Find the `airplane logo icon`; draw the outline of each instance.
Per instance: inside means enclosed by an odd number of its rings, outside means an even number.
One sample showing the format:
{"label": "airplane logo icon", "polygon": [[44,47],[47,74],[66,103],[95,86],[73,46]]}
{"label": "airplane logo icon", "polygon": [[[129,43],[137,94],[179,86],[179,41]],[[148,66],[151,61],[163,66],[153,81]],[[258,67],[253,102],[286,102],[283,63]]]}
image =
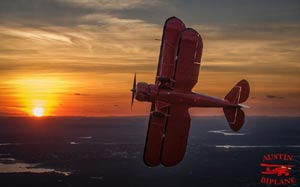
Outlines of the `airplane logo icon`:
{"label": "airplane logo icon", "polygon": [[260,165],[260,166],[265,167],[266,170],[261,172],[261,174],[274,175],[281,176],[283,175],[288,176],[290,175],[290,171],[294,165],[287,165],[271,164],[267,164],[263,163],[261,164]]}

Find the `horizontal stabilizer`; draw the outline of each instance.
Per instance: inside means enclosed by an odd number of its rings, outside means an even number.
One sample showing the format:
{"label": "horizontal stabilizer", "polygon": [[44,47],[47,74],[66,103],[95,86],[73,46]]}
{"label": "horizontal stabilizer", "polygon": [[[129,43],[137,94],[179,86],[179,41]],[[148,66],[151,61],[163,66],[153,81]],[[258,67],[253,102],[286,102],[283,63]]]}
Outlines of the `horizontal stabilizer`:
{"label": "horizontal stabilizer", "polygon": [[245,114],[244,113],[239,107],[223,107],[223,111],[231,129],[234,131],[236,131],[240,130],[244,123]]}
{"label": "horizontal stabilizer", "polygon": [[241,81],[237,83],[225,97],[224,99],[230,101],[232,103],[237,104],[245,102],[248,99],[249,95],[250,89],[248,81],[244,80],[241,80]]}
{"label": "horizontal stabilizer", "polygon": [[248,106],[243,104],[242,104],[238,104],[239,107],[244,108],[249,108],[247,109],[252,108]]}

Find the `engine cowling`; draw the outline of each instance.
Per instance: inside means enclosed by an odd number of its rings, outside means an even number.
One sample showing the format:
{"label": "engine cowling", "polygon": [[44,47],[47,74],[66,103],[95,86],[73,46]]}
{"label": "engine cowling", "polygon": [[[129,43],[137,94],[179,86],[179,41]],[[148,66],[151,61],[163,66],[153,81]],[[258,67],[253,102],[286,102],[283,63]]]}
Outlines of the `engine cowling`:
{"label": "engine cowling", "polygon": [[144,82],[139,82],[137,85],[136,91],[136,95],[135,98],[140,101],[149,101],[150,99],[150,93],[151,95],[150,89],[148,84]]}

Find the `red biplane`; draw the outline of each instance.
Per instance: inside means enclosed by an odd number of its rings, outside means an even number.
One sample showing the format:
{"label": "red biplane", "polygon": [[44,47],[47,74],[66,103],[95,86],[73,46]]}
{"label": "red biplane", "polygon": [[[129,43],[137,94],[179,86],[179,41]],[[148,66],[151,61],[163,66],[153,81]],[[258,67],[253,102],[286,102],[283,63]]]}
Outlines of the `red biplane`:
{"label": "red biplane", "polygon": [[160,164],[167,166],[173,166],[179,163],[183,159],[186,149],[191,119],[189,113],[189,107],[222,107],[229,125],[233,131],[238,131],[242,126],[244,122],[244,112],[240,109],[247,106],[240,104],[247,100],[250,90],[248,82],[245,79],[238,82],[225,97],[221,99],[206,95],[192,92],[192,89],[198,81],[199,69],[201,64],[201,60],[203,44],[200,34],[192,28],[186,28],[184,23],[179,19],[174,16],[166,20],[164,27],[155,84],[148,84],[144,82],[139,82],[136,86],[136,74],[134,80],[132,91],[132,98],[131,107],[134,100],[152,102],[147,135],[144,153],[144,162],[149,166],[156,166]]}

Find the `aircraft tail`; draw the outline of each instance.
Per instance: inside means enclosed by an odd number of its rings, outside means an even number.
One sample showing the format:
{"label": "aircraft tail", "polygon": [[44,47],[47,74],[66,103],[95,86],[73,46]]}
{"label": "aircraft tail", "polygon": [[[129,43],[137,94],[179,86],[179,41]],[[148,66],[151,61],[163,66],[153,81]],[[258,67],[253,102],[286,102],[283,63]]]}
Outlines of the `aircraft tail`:
{"label": "aircraft tail", "polygon": [[234,131],[236,131],[240,130],[244,123],[245,114],[244,113],[239,107],[223,107],[223,111],[231,129]]}
{"label": "aircraft tail", "polygon": [[248,81],[244,80],[242,80],[238,82],[225,97],[224,99],[230,101],[232,103],[237,104],[245,102],[248,99],[249,95],[250,89]]}
{"label": "aircraft tail", "polygon": [[237,83],[225,97],[224,99],[227,100],[232,103],[238,105],[235,107],[223,107],[223,111],[231,129],[234,131],[236,131],[240,130],[244,123],[245,114],[244,113],[241,109],[242,108],[249,108],[248,106],[240,104],[244,102],[248,99],[249,95],[250,89],[248,81],[244,80],[241,80],[241,81]]}

